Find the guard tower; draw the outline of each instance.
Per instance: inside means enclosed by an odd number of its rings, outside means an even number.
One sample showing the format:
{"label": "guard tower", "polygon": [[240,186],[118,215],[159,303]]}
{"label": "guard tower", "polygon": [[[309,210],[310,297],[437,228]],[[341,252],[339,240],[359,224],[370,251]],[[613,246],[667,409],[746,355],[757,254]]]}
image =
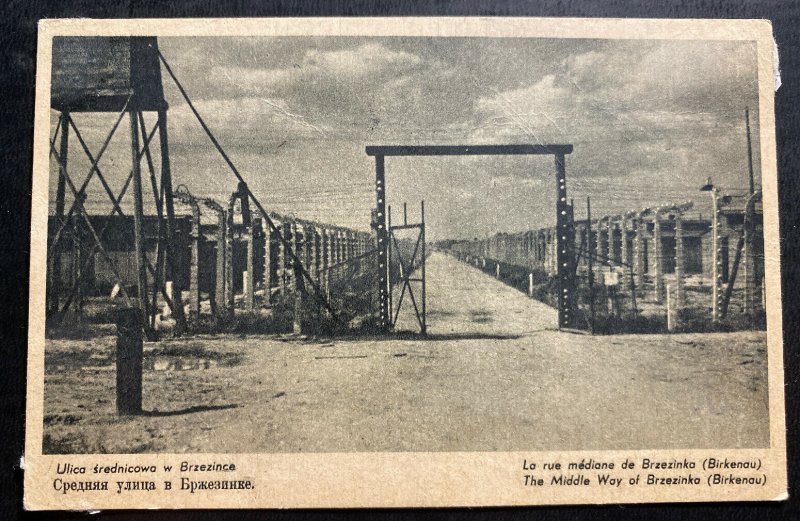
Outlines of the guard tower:
{"label": "guard tower", "polygon": [[[50,153],[58,169],[54,218],[49,229],[47,308],[49,317],[59,318],[77,302],[82,302],[82,281],[93,258],[99,256],[117,281],[116,290],[127,306],[139,309],[146,332],[152,337],[159,293],[171,309],[179,331],[185,327],[181,292],[176,275],[175,220],[167,128],[167,104],[164,98],[157,41],[155,37],[55,37],[53,41],[52,57],[51,108],[60,114],[50,145]],[[87,142],[71,116],[78,112],[112,113],[117,115],[102,142]],[[122,278],[118,259],[111,256],[105,245],[110,239],[109,223],[115,220],[123,225],[114,227],[117,242],[122,234],[135,254],[133,285]],[[130,141],[130,164],[115,162],[106,172],[100,170],[100,161],[114,137]],[[108,197],[113,208],[108,216],[90,216],[87,210],[87,187],[99,181],[103,198]],[[155,249],[147,253],[143,229],[145,197],[153,201],[157,216],[154,226]],[[72,275],[66,285],[60,258],[69,247],[67,237],[72,239]],[[79,148],[91,165],[88,171],[79,170],[70,159],[70,146]],[[124,179],[121,190],[115,194],[109,179]],[[132,196],[133,230],[129,233],[130,216],[122,210],[129,207]],[[142,163],[146,165],[149,181],[142,183]],[[151,144],[158,133],[158,147]]]}

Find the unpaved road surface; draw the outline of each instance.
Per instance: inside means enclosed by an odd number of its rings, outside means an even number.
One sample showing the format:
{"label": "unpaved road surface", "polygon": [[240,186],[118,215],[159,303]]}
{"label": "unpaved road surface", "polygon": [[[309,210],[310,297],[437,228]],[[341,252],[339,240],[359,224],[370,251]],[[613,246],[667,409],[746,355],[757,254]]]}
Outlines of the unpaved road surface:
{"label": "unpaved road surface", "polygon": [[[148,368],[144,375],[144,417],[119,418],[114,412],[114,336],[108,335],[88,340],[47,340],[45,391],[45,452],[238,452],[464,451],[557,450],[759,447],[769,446],[765,332],[591,337],[555,331],[555,311],[473,268],[435,251],[428,261],[429,338],[290,339],[273,336],[208,336],[171,340],[146,346]],[[415,318],[409,308],[403,308],[399,327],[414,330]]]}

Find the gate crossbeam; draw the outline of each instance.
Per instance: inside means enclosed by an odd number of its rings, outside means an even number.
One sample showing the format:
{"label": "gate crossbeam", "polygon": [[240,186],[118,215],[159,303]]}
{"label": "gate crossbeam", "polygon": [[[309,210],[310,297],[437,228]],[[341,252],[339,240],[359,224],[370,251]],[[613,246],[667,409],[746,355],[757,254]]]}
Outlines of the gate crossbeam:
{"label": "gate crossbeam", "polygon": [[574,220],[572,207],[567,201],[565,162],[565,156],[573,151],[572,144],[507,144],[505,145],[434,145],[430,146],[410,145],[366,146],[366,154],[375,158],[376,188],[376,207],[375,212],[377,219],[375,226],[378,238],[380,275],[380,319],[384,328],[391,327],[391,281],[389,276],[389,229],[387,225],[386,205],[385,156],[461,156],[484,155],[554,155],[557,187],[556,192],[556,220],[557,272],[559,283],[558,308],[558,328],[570,328],[574,320],[575,269],[574,240]]}

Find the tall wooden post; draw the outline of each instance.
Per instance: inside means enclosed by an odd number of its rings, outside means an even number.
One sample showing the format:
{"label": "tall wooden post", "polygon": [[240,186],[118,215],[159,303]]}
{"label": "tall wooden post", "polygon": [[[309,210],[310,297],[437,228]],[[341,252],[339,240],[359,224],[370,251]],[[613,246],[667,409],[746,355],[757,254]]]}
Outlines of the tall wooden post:
{"label": "tall wooden post", "polygon": [[83,264],[82,253],[81,228],[76,219],[72,228],[72,233],[71,278],[71,284],[76,286],[76,295],[71,304],[71,309],[78,318],[82,310],[84,296],[83,291],[82,262]]}
{"label": "tall wooden post", "polygon": [[180,333],[186,329],[186,324],[183,306],[181,286],[178,280],[177,265],[178,255],[175,249],[175,233],[176,229],[170,159],[168,141],[167,114],[166,110],[159,110],[158,115],[158,130],[160,142],[161,170],[161,188],[164,195],[164,202],[167,216],[166,223],[165,238],[166,268],[165,279],[173,281],[173,294],[169,296],[174,304],[173,314],[176,321],[176,331]]}
{"label": "tall wooden post", "polygon": [[142,383],[143,361],[143,340],[142,335],[145,325],[141,321],[141,311],[137,309],[124,309],[118,311],[116,323],[117,332],[116,349],[116,407],[118,415],[133,415],[142,413]]}
{"label": "tall wooden post", "polygon": [[744,278],[744,310],[745,314],[752,314],[760,309],[761,298],[759,269],[757,269],[757,264],[756,229],[754,220],[755,216],[755,206],[762,196],[760,191],[750,196],[747,201],[745,208],[743,226],[743,240],[744,254],[743,258]]}
{"label": "tall wooden post", "polygon": [[147,261],[142,227],[143,215],[143,205],[141,171],[139,157],[139,133],[137,112],[129,111],[131,135],[132,173],[134,204],[134,237],[135,263],[137,274],[137,293],[139,310],[142,326],[149,329],[148,293],[146,265]]}
{"label": "tall wooden post", "polygon": [[[48,282],[48,310],[50,314],[58,312],[59,308],[60,295],[62,286],[62,272],[60,246],[56,244],[49,256],[49,261],[48,272],[50,279]],[[59,162],[65,169],[68,164],[69,124],[70,112],[63,112],[61,116],[60,133]],[[64,171],[59,167],[59,171],[56,195],[56,210],[55,208],[56,221],[60,226],[64,219],[65,203],[65,184]]]}

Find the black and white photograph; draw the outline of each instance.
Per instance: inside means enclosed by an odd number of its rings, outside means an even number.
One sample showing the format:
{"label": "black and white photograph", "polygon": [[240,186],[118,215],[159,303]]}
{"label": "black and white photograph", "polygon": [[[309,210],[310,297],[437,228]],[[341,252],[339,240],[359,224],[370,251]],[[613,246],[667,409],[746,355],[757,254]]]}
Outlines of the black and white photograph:
{"label": "black and white photograph", "polygon": [[[58,457],[80,455],[213,454],[216,462],[227,454],[494,453],[661,451],[684,451],[782,448],[773,426],[783,414],[779,286],[774,191],[774,134],[771,99],[773,77],[763,78],[763,43],[752,37],[581,37],[425,34],[216,34],[209,29],[194,35],[153,33],[52,35],[42,133],[37,156],[46,170],[33,201],[47,221],[34,219],[34,241],[45,256],[31,263],[42,283],[37,332],[43,334],[37,393],[37,448],[59,475],[71,473]],[[704,458],[672,475],[706,478]],[[736,462],[753,469],[757,455]]]}

